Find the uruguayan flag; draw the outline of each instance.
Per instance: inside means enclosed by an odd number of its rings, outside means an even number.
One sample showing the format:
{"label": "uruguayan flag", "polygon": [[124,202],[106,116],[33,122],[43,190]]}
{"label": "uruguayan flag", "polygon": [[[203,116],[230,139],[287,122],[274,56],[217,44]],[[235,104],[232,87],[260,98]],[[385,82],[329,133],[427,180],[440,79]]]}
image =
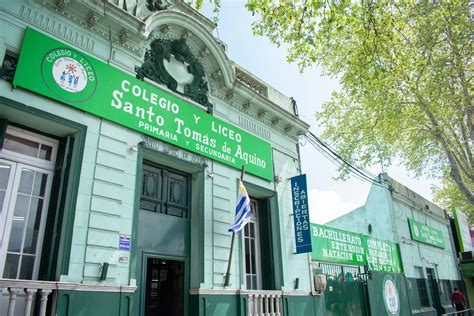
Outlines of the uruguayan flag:
{"label": "uruguayan flag", "polygon": [[250,204],[250,200],[247,192],[242,182],[239,180],[239,193],[238,200],[235,212],[235,220],[234,225],[230,227],[228,231],[233,231],[231,232],[237,233],[249,222],[251,213]]}

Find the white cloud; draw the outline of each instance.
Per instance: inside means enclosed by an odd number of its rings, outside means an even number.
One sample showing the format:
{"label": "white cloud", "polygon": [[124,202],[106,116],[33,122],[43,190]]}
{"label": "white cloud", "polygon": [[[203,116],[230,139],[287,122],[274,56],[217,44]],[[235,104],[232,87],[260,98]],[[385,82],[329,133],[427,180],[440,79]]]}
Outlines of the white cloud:
{"label": "white cloud", "polygon": [[358,204],[352,201],[344,201],[342,196],[335,191],[327,191],[314,189],[309,191],[308,200],[309,205],[311,222],[320,224],[324,224],[355,209],[364,203]]}

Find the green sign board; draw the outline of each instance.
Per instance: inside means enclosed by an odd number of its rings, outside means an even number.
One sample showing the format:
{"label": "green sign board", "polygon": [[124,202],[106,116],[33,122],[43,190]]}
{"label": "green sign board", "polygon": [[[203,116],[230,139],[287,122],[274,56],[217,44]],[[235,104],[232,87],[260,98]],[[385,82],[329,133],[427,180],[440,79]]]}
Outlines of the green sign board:
{"label": "green sign board", "polygon": [[365,240],[363,235],[349,232],[317,224],[311,224],[312,248],[312,259],[318,261],[326,261],[353,264],[365,264],[366,262]]}
{"label": "green sign board", "polygon": [[445,248],[444,240],[442,232],[412,219],[408,219],[409,226],[412,239],[424,243],[429,244],[433,246],[441,248]]}
{"label": "green sign board", "polygon": [[247,132],[208,114],[200,108],[150,84],[139,80],[130,75],[34,30],[29,28],[26,31],[22,49],[13,83],[14,87],[19,86],[92,114],[222,163],[239,169],[244,165],[247,172],[268,180],[273,181],[271,144]]}
{"label": "green sign board", "polygon": [[467,216],[456,208],[453,208],[452,213],[453,211],[455,225],[459,243],[461,252],[470,251],[473,249],[472,244],[469,226],[469,222]]}
{"label": "green sign board", "polygon": [[394,243],[387,241],[366,236],[366,252],[367,262],[369,269],[373,271],[386,272],[392,272],[399,273],[403,271],[402,266],[399,249],[398,245]]}
{"label": "green sign board", "polygon": [[398,273],[403,271],[401,259],[398,244],[370,237],[363,234],[354,233],[316,224],[311,224],[312,242],[312,260],[361,265],[367,264],[370,270],[384,272],[394,272]]}

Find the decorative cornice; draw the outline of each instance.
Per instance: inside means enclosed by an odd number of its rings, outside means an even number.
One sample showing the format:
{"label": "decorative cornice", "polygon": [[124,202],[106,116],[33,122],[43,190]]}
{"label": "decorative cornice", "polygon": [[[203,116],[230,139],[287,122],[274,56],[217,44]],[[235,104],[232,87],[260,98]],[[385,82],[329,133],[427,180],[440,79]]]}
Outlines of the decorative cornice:
{"label": "decorative cornice", "polygon": [[[69,24],[63,24],[62,27],[57,27],[59,20],[51,18],[47,12],[43,10],[39,10],[29,5],[21,4],[17,16],[22,20],[43,30],[56,36],[62,40],[87,51],[93,52],[95,44],[95,40],[92,38],[79,32]],[[58,11],[55,5],[49,3],[44,5],[57,14],[67,17],[65,13]],[[74,22],[80,25],[85,24],[76,17],[70,17],[68,21]]]}
{"label": "decorative cornice", "polygon": [[251,76],[247,74],[240,68],[236,67],[235,69],[237,81],[241,82],[241,83],[249,88],[253,91],[265,97],[269,96],[268,95],[268,90],[266,86],[255,79]]}
{"label": "decorative cornice", "polygon": [[226,92],[226,96],[225,97],[226,101],[228,101],[228,102],[232,100],[234,96],[234,92],[231,90],[230,90]]}
{"label": "decorative cornice", "polygon": [[96,25],[100,18],[100,17],[96,12],[92,11],[91,11],[87,18],[86,23],[88,28],[91,29]]}
{"label": "decorative cornice", "polygon": [[220,70],[216,70],[218,71],[213,72],[211,76],[212,79],[216,80],[220,80],[222,77],[222,71]]}
{"label": "decorative cornice", "polygon": [[186,30],[182,35],[181,38],[185,40],[188,40],[193,34],[190,30]]}
{"label": "decorative cornice", "polygon": [[206,47],[200,51],[199,55],[203,58],[209,55],[210,54],[210,50]]}
{"label": "decorative cornice", "polygon": [[59,0],[56,2],[56,6],[60,9],[58,10],[64,10],[68,6],[70,1],[68,0]]}
{"label": "decorative cornice", "polygon": [[181,0],[168,0],[169,2],[173,4],[173,9],[177,9],[177,10],[190,16],[197,20],[200,23],[209,31],[207,32],[212,32],[216,27],[217,25],[201,14],[188,5],[183,1]]}
{"label": "decorative cornice", "polygon": [[[241,85],[238,81],[234,89],[241,98],[251,99],[258,107],[256,108],[263,108],[268,113],[263,117],[258,117],[258,113],[257,110],[247,113],[258,119],[262,122],[269,125],[273,128],[275,128],[286,134],[294,139],[299,135],[305,132],[310,126],[299,118],[290,113],[267,98],[261,95],[256,93],[245,85]],[[273,119],[267,119],[267,117],[273,117]],[[289,126],[293,127],[290,129],[286,128]],[[245,100],[243,104],[248,103]],[[282,122],[283,126],[279,127]]]}
{"label": "decorative cornice", "polygon": [[164,25],[160,27],[160,32],[164,34],[168,33],[170,29],[170,26],[168,25]]}
{"label": "decorative cornice", "polygon": [[129,39],[130,39],[131,35],[126,29],[123,29],[119,37],[119,43],[123,45],[125,45]]}

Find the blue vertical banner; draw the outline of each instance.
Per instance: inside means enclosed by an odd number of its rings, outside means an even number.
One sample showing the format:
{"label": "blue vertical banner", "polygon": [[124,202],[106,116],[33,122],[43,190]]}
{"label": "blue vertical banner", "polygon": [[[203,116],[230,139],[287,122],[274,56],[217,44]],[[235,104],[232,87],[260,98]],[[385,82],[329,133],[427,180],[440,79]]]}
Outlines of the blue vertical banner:
{"label": "blue vertical banner", "polygon": [[291,178],[291,187],[293,207],[293,212],[295,235],[296,249],[296,253],[305,253],[312,252],[309,210],[308,206],[307,187],[306,175],[305,174],[297,176]]}

